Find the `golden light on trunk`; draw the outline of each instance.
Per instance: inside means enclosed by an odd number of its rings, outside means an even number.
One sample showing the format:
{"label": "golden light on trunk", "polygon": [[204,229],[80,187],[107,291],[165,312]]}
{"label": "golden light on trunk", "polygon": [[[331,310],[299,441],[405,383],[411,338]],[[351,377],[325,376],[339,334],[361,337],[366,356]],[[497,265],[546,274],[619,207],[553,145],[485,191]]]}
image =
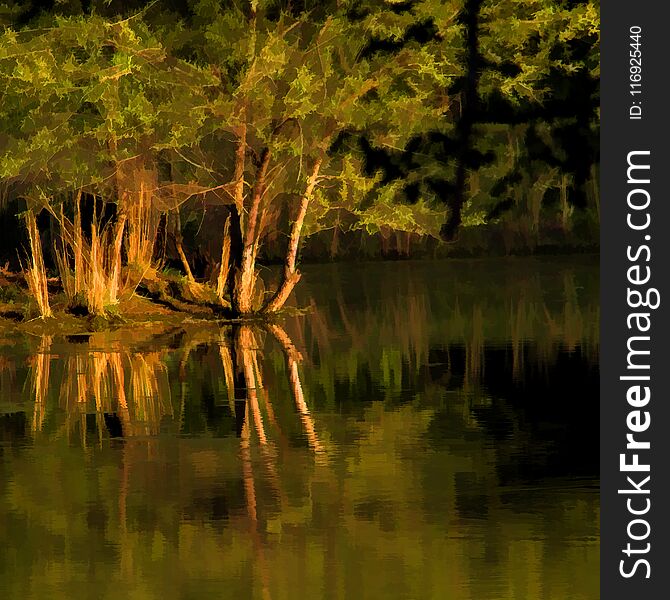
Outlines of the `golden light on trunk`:
{"label": "golden light on trunk", "polygon": [[267,303],[264,308],[268,313],[276,312],[283,307],[301,276],[300,272],[296,268],[296,263],[301,233],[307,210],[317,183],[322,161],[321,157],[315,161],[311,174],[308,179],[307,187],[301,201],[296,218],[292,225],[289,238],[289,245],[284,265],[282,281],[277,291]]}

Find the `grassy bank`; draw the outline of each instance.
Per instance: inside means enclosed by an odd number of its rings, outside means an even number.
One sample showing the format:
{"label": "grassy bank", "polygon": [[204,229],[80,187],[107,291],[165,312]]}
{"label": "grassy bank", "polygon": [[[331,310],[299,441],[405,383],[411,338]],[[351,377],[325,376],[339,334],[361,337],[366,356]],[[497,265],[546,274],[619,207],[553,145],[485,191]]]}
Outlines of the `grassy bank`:
{"label": "grassy bank", "polygon": [[4,273],[0,275],[0,333],[4,334],[13,332],[40,335],[73,335],[103,331],[124,331],[145,328],[158,331],[178,325],[190,320],[220,319],[222,315],[217,315],[210,309],[203,305],[181,303],[175,298],[172,304],[168,301],[155,300],[136,294],[124,299],[111,310],[107,310],[103,315],[87,314],[73,309],[64,293],[57,286],[56,282],[50,282],[50,299],[52,316],[44,318],[40,316],[39,308],[30,293],[24,278],[20,275]]}

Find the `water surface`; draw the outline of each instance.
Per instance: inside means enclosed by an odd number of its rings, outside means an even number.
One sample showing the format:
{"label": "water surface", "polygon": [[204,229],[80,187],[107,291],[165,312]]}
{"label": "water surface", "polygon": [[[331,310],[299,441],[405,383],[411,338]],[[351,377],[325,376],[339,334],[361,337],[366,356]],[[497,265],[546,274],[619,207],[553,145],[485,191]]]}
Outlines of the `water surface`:
{"label": "water surface", "polygon": [[596,258],[381,263],[306,266],[295,303],[310,310],[269,327],[190,324],[158,334],[150,329],[121,334],[0,340],[0,596],[4,598],[77,598],[198,599],[211,597],[277,599],[595,599],[599,597],[598,398],[598,267]]}

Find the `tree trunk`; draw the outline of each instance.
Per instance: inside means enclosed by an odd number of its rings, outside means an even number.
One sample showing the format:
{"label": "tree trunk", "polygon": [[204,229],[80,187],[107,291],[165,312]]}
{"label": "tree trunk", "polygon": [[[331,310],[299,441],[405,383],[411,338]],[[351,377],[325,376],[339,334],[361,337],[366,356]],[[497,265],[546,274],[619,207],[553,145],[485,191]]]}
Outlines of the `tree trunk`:
{"label": "tree trunk", "polygon": [[282,308],[301,276],[300,272],[296,268],[296,262],[301,232],[305,216],[315,187],[317,182],[322,160],[320,157],[315,163],[311,174],[308,180],[307,187],[301,201],[297,217],[292,226],[289,239],[289,243],[283,271],[283,278],[279,288],[272,298],[268,301],[264,307],[265,312],[276,312]]}
{"label": "tree trunk", "polygon": [[267,170],[270,159],[270,149],[264,148],[256,176],[256,182],[245,230],[241,265],[235,280],[235,288],[233,294],[233,310],[240,314],[248,314],[252,312],[253,289],[256,280],[255,273],[255,262],[257,247],[257,227],[260,204],[265,191]]}
{"label": "tree trunk", "polygon": [[330,250],[330,259],[334,259],[338,253],[339,245],[339,217],[337,222],[333,229],[333,236],[331,241]]}
{"label": "tree trunk", "polygon": [[[241,125],[240,129],[236,151],[235,169],[234,174],[235,188],[234,201],[239,214],[243,214],[244,192],[244,177],[246,150],[246,121]],[[246,119],[246,111],[242,108],[242,118]]]}
{"label": "tree trunk", "polygon": [[595,163],[591,165],[591,177],[593,196],[594,201],[596,208],[598,220],[598,225],[600,222],[600,200],[599,181],[597,173],[597,166]]}
{"label": "tree trunk", "polygon": [[[232,305],[238,313],[239,311],[235,306],[235,290],[242,266],[243,246],[244,242],[242,232],[244,213],[244,174],[246,158],[246,121],[245,119],[239,130],[236,152],[234,178],[235,184],[234,203],[230,208],[230,268],[227,275],[227,285]],[[242,118],[246,119],[246,110],[242,108]]]}
{"label": "tree trunk", "polygon": [[230,216],[228,216],[224,224],[224,228],[221,257],[219,271],[217,278],[216,292],[220,302],[224,302],[225,287],[228,280],[228,276],[230,269],[230,258],[231,242],[229,230],[230,230]]}
{"label": "tree trunk", "polygon": [[190,268],[187,258],[183,249],[183,240],[181,230],[181,223],[179,211],[179,207],[175,211],[176,218],[174,235],[175,237],[175,246],[185,272],[187,278],[190,283],[194,283],[195,279]]}
{"label": "tree trunk", "polygon": [[227,287],[231,300],[231,305],[234,300],[234,293],[236,285],[237,277],[242,265],[243,243],[241,228],[241,216],[236,206],[231,204],[230,209],[230,228],[229,232],[230,240],[230,267],[227,278]]}
{"label": "tree trunk", "polygon": [[472,167],[470,155],[472,147],[473,130],[477,118],[478,104],[478,92],[481,58],[479,50],[479,19],[482,0],[466,0],[462,14],[463,23],[465,28],[467,55],[466,53],[466,71],[464,87],[461,97],[461,116],[456,125],[456,129],[459,147],[457,158],[455,189],[450,208],[449,216],[440,229],[440,237],[447,242],[455,241],[461,222],[461,213],[466,197],[466,187],[468,171]]}
{"label": "tree trunk", "polygon": [[569,209],[567,189],[567,178],[565,174],[561,174],[560,179],[560,189],[561,211],[561,224],[564,235],[568,232],[569,226]]}

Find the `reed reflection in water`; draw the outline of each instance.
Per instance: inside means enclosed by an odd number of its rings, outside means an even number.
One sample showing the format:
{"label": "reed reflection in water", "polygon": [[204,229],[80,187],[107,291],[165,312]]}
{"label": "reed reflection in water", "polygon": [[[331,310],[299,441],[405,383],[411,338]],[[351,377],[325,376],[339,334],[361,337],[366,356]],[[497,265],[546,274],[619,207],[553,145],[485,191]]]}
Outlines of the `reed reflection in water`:
{"label": "reed reflection in water", "polygon": [[[113,437],[156,436],[159,432],[162,418],[173,415],[167,370],[161,359],[161,352],[139,353],[120,350],[101,350],[86,347],[64,357],[51,353],[52,338],[46,335],[40,341],[37,353],[31,360],[30,376],[35,405],[33,413],[32,430],[35,436],[42,432],[48,407],[48,396],[54,390],[58,390],[57,399],[51,409],[60,411],[66,416],[54,437],[65,435],[69,438],[76,430],[81,437],[82,445],[87,446],[88,416],[95,416],[95,429],[101,443],[104,429]],[[60,363],[60,373],[52,373],[51,363],[56,360]]]}
{"label": "reed reflection in water", "polygon": [[[597,295],[585,293],[585,274],[568,270],[515,280],[496,301],[481,284],[455,279],[446,293],[401,272],[397,278],[380,266],[384,276],[357,279],[350,273],[332,293],[311,285],[308,271],[300,303],[318,308],[279,327],[191,325],[159,335],[120,340],[97,333],[73,343],[54,336],[15,346],[13,355],[3,346],[3,402],[0,421],[0,593],[7,598],[200,598],[212,595],[245,598],[325,598],[592,599],[598,597],[598,524],[597,461],[572,415],[576,403],[589,424],[588,396],[597,384]],[[567,395],[568,383],[582,385],[582,396]]]}

